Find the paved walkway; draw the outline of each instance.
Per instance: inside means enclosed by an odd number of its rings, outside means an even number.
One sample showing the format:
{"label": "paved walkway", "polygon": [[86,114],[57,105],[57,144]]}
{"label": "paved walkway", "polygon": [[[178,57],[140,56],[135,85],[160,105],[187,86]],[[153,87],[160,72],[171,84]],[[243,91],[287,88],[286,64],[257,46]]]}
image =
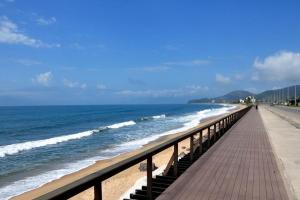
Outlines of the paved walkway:
{"label": "paved walkway", "polygon": [[298,106],[297,108],[295,107],[277,106],[263,106],[264,109],[265,107],[268,111],[269,110],[274,113],[274,114],[287,121],[292,125],[299,129],[300,129],[300,109]]}
{"label": "paved walkway", "polygon": [[[279,166],[285,178],[287,184],[292,192],[292,199],[300,199],[300,128],[297,128],[294,123],[291,123],[291,120],[295,121],[300,120],[300,113],[298,119],[293,117],[295,114],[291,113],[283,112],[278,113],[278,109],[272,107],[266,106],[268,107],[262,106],[259,110],[261,114],[263,121],[268,133],[274,151],[279,163]],[[286,119],[281,116],[285,115]]]}
{"label": "paved walkway", "polygon": [[257,110],[252,109],[207,152],[199,159],[182,175],[163,193],[158,198],[158,200],[168,200],[172,199],[177,200],[220,199],[280,199],[287,200],[288,196],[281,176],[265,129],[261,118]]}

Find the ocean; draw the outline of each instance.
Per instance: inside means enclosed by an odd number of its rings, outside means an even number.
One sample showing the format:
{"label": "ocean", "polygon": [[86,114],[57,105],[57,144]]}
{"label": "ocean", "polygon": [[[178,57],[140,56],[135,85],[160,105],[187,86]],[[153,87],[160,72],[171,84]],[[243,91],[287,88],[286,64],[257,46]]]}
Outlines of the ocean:
{"label": "ocean", "polygon": [[22,107],[0,107],[0,199],[6,199],[24,192],[38,187],[50,181],[79,170],[92,164],[99,160],[111,158],[126,152],[134,150],[162,136],[186,130],[195,126],[205,118],[226,113],[234,106],[215,104],[181,104],[179,105],[116,105],[82,106],[44,106]]}

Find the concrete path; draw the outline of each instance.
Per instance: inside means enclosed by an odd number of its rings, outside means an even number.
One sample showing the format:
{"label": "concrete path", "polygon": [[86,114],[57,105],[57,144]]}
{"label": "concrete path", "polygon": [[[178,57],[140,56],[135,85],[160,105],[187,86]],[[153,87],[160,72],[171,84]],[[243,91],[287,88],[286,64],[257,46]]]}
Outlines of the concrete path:
{"label": "concrete path", "polygon": [[291,122],[297,122],[300,118],[297,118],[295,113],[289,113],[288,111],[275,108],[268,106],[260,106],[259,111],[263,120],[264,124],[269,136],[272,147],[276,157],[283,176],[287,186],[288,186],[291,191],[291,199],[300,199],[300,129]]}
{"label": "concrete path", "polygon": [[299,129],[300,129],[300,109],[299,107],[295,108],[297,107],[278,106],[265,106],[265,108],[269,110],[283,119],[287,121],[292,125]]}

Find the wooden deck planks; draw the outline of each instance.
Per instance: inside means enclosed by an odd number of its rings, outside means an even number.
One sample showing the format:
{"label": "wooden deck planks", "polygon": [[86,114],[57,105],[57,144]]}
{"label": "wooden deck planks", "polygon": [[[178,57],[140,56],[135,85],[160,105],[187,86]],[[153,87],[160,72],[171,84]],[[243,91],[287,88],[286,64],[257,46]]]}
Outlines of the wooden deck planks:
{"label": "wooden deck planks", "polygon": [[226,199],[288,199],[287,193],[281,176],[265,129],[259,114],[255,109],[252,109],[222,138],[207,152],[199,159],[162,194],[156,199],[161,200],[171,199],[178,200],[188,200],[205,199],[209,200]]}

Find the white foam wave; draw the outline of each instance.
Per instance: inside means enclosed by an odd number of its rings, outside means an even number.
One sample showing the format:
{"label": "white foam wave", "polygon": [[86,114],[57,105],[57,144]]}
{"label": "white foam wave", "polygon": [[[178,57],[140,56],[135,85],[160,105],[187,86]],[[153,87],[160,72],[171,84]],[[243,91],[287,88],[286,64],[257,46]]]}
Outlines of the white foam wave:
{"label": "white foam wave", "polygon": [[[103,159],[105,158],[95,157],[90,159],[84,160],[69,164],[62,169],[55,170],[51,171],[32,177],[28,177],[22,180],[17,181],[11,184],[4,187],[0,188],[0,199],[8,199],[12,197],[27,191],[31,190],[40,186],[48,182],[59,178],[65,175],[79,170],[92,164],[97,160]],[[168,131],[158,134],[151,135],[151,136],[117,145],[115,148],[106,150],[108,152],[115,154],[114,156],[127,152],[134,150],[146,144],[159,138],[159,137],[176,133],[185,131],[196,126],[205,118],[219,115],[228,113],[235,106],[226,106],[221,108],[215,109],[206,109],[190,115],[172,119],[174,120],[183,122],[183,126],[179,128]],[[129,122],[124,122],[107,126],[107,128],[120,128],[126,126],[134,125],[136,123],[133,121],[127,121]],[[89,136],[95,132],[99,132],[99,130],[87,131],[90,132]],[[0,154],[2,150],[0,146]],[[129,191],[128,191],[125,195],[129,194]],[[137,183],[138,186],[142,183]],[[20,188],[16,191],[15,188]]]}
{"label": "white foam wave", "polygon": [[135,125],[136,123],[133,121],[125,121],[127,122],[118,123],[108,126],[107,127],[107,128],[114,129],[115,129],[127,126]]}
{"label": "white foam wave", "polygon": [[202,120],[206,118],[217,116],[228,113],[231,109],[235,108],[235,106],[227,106],[225,107],[213,109],[206,109],[190,115],[177,118],[174,118],[174,120],[179,121],[184,123],[182,127],[174,129],[161,133],[152,135],[141,139],[135,140],[118,145],[115,150],[118,151],[125,151],[127,152],[141,147],[163,136],[169,135],[177,133],[186,131],[198,125],[201,121]]}
{"label": "white foam wave", "polygon": [[189,118],[192,120],[188,120],[188,122],[184,124],[186,126],[192,128],[196,126],[204,119],[217,116],[228,113],[228,112],[234,108],[235,108],[235,106],[227,105],[225,107],[214,109],[206,109],[198,112],[194,115],[188,116],[185,118]]}
{"label": "white foam wave", "polygon": [[74,134],[60,136],[47,139],[31,141],[20,143],[12,144],[8,145],[0,146],[0,157],[4,157],[7,155],[11,155],[16,154],[20,152],[33,149],[56,144],[69,141],[72,140],[80,139],[91,135],[105,129],[115,129],[136,124],[134,121],[128,121],[120,123],[119,123],[107,126],[105,128],[101,128],[98,130],[91,130],[78,133]]}
{"label": "white foam wave", "polygon": [[32,141],[25,142],[21,143],[13,144],[2,146],[0,146],[0,157],[4,157],[7,155],[11,155],[16,154],[22,151],[30,150],[36,148],[52,145],[68,141],[78,139],[92,135],[95,132],[97,132],[97,130],[89,130],[91,131],[87,131],[74,134],[60,136],[47,139]]}
{"label": "white foam wave", "polygon": [[153,119],[157,119],[166,118],[166,116],[167,115],[164,114],[160,115],[152,116]]}
{"label": "white foam wave", "polygon": [[166,115],[164,114],[160,114],[162,115],[158,115],[143,117],[141,119],[142,121],[146,120],[150,120],[155,119],[153,120],[166,118]]}
{"label": "white foam wave", "polygon": [[8,185],[1,188],[0,189],[0,199],[6,200],[23,193],[32,190],[41,186],[49,182],[60,178],[65,175],[75,172],[93,164],[97,161],[100,160],[106,159],[106,157],[96,156],[98,157],[93,157],[88,159],[77,161],[77,162],[64,165],[62,169],[58,169],[49,171],[38,175],[34,176],[27,177],[21,180],[16,181]]}

